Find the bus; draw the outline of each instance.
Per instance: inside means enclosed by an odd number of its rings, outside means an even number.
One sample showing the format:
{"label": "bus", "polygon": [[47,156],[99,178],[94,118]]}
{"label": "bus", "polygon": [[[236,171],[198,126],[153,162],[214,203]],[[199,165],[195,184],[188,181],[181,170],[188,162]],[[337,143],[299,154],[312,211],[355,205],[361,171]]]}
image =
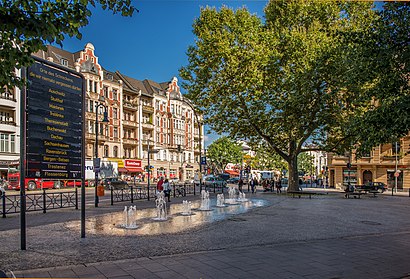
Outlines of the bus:
{"label": "bus", "polygon": [[[25,189],[29,190],[44,189],[53,189],[51,188],[60,189],[63,184],[63,182],[59,180],[46,180],[39,178],[30,177],[26,177],[25,180]],[[7,189],[12,190],[19,190],[20,188],[20,175],[19,164],[14,164],[16,165],[9,165],[8,170],[7,178],[8,182]]]}

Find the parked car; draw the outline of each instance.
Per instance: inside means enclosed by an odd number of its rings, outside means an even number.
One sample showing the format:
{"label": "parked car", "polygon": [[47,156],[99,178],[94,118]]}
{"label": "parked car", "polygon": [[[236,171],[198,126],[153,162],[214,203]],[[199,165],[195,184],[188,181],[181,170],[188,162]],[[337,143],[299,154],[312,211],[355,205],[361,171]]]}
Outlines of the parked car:
{"label": "parked car", "polygon": [[101,183],[104,187],[104,188],[109,190],[112,189],[127,189],[129,186],[127,182],[117,177],[108,177],[110,178],[106,178],[102,179]]}
{"label": "parked car", "polygon": [[232,177],[234,178],[230,178],[226,181],[227,183],[228,184],[238,184],[239,180],[239,177]]}
{"label": "parked car", "polygon": [[216,177],[226,181],[229,179],[230,179],[230,175],[226,173],[220,173],[222,174],[217,174]]}
{"label": "parked car", "polygon": [[378,191],[383,193],[383,192],[387,190],[387,187],[385,183],[381,182],[369,182],[364,185],[357,186],[356,188],[359,189],[373,191]]}
{"label": "parked car", "polygon": [[203,181],[204,185],[204,186],[209,187],[214,187],[214,184],[217,187],[225,187],[227,186],[227,182],[224,180],[218,177],[211,175],[210,176],[206,176]]}

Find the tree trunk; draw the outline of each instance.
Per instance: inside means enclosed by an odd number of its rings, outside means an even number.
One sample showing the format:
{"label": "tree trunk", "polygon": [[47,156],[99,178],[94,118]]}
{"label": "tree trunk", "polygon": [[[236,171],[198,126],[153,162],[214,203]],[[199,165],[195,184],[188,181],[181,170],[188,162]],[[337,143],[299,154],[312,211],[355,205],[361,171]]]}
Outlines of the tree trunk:
{"label": "tree trunk", "polygon": [[298,191],[299,189],[299,180],[297,164],[297,156],[292,156],[288,162],[289,177],[288,182],[288,191]]}

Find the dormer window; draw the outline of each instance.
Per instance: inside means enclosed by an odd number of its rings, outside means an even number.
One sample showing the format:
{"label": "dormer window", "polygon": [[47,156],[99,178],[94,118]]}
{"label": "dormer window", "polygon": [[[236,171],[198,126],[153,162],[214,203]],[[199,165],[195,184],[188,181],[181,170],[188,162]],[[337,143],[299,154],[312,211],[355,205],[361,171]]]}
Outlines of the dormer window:
{"label": "dormer window", "polygon": [[67,68],[68,64],[68,60],[63,58],[61,58],[60,61],[61,65],[66,66]]}

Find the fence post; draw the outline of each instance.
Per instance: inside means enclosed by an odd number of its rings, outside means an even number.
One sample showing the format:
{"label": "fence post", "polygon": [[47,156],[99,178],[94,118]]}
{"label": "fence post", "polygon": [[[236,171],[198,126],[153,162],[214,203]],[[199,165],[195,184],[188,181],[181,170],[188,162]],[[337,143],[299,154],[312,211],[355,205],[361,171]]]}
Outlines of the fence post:
{"label": "fence post", "polygon": [[134,201],[133,196],[133,187],[131,184],[131,203],[135,202]]}
{"label": "fence post", "polygon": [[114,203],[113,192],[113,188],[110,189],[111,199],[111,205],[115,204]]}
{"label": "fence post", "polygon": [[46,191],[47,190],[43,189],[43,213],[46,213]]}
{"label": "fence post", "polygon": [[79,188],[75,187],[75,209],[78,210],[78,189]]}
{"label": "fence post", "polygon": [[6,218],[6,194],[4,191],[2,194],[2,217],[5,218]]}

